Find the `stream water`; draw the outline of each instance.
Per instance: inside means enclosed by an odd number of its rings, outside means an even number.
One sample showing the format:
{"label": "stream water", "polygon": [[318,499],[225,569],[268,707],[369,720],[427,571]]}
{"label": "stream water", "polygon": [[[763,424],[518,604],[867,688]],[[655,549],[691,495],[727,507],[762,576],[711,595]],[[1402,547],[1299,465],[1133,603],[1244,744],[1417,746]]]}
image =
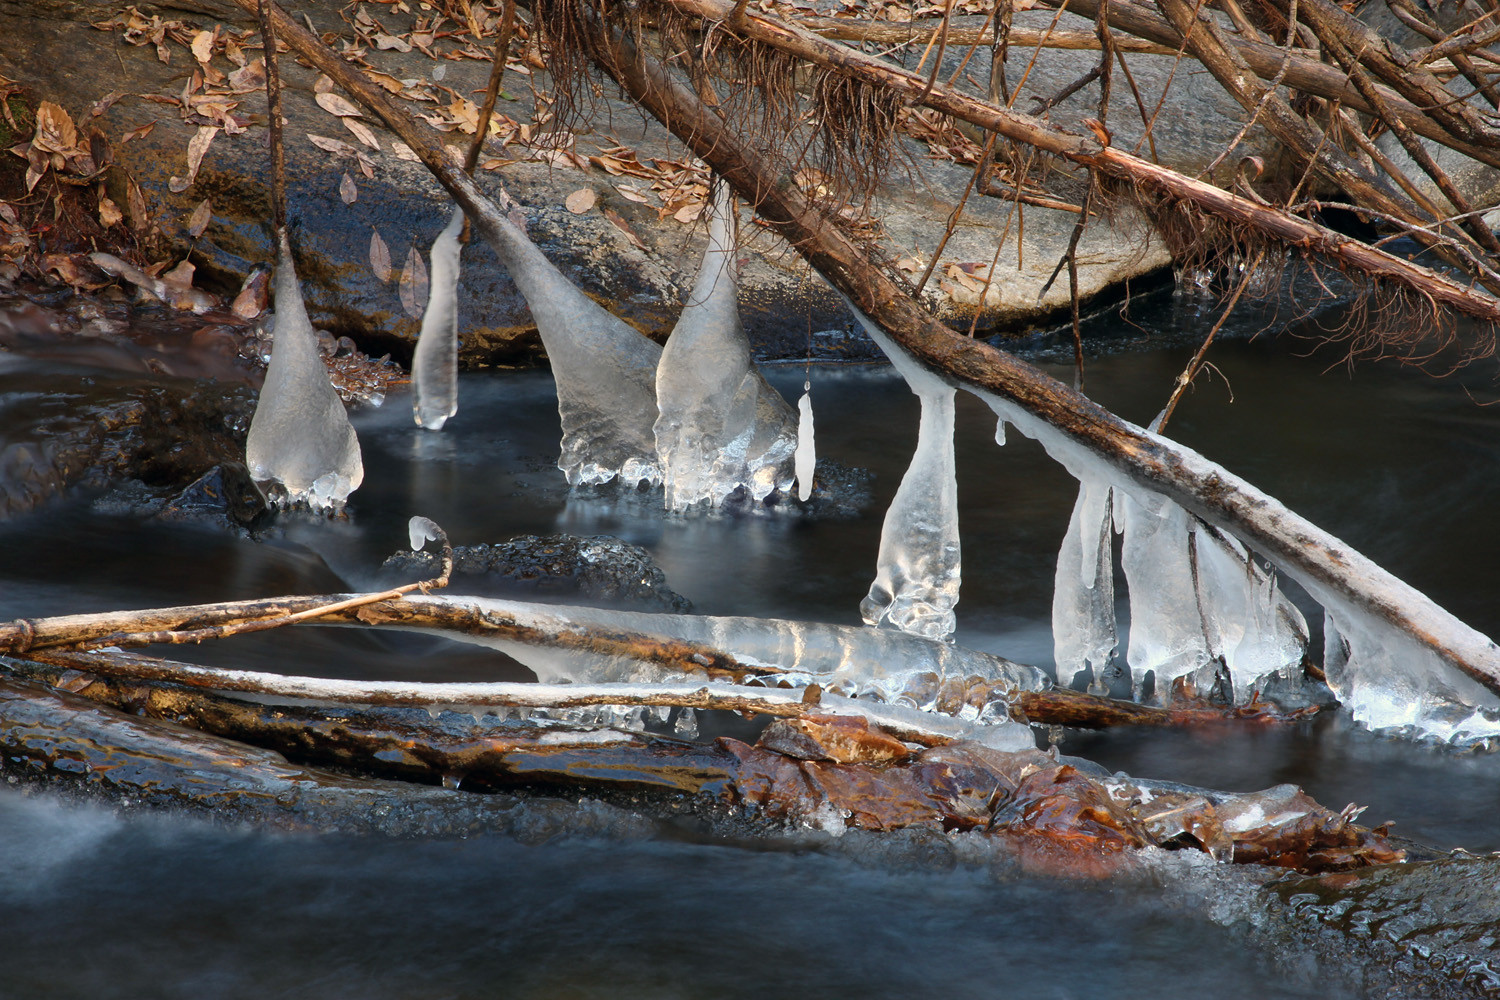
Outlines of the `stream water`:
{"label": "stream water", "polygon": [[[667,835],[655,840],[522,843],[506,838],[416,842],[228,830],[195,820],[63,804],[0,787],[0,904],[7,916],[0,997],[484,997],[916,996],[1159,997],[1205,992],[1272,997],[1330,996],[1316,976],[1271,974],[1232,926],[1214,922],[1149,879],[1079,885],[973,866],[934,867],[877,853],[793,851]],[[791,511],[667,516],[658,491],[566,487],[556,467],[557,410],[546,373],[478,373],[461,379],[460,410],[440,435],[415,429],[406,396],[356,415],[367,475],[344,520],[293,519],[266,541],[105,513],[82,496],[0,523],[0,618],[364,588],[384,581],[379,562],[405,545],[407,517],[420,513],[442,524],[456,545],[495,542],[523,533],[611,534],[646,547],[696,612],[854,623],[872,576],[882,516],[915,443],[917,400],[887,366],[812,367],[820,456],[871,471],[870,501],[852,516],[811,519]],[[1247,317],[1209,355],[1220,372],[1187,395],[1167,430],[1349,542],[1489,635],[1500,634],[1500,526],[1492,514],[1500,478],[1500,408],[1476,404],[1495,395],[1493,362],[1440,381],[1387,363],[1339,368],[1339,355],[1294,337],[1250,336],[1263,321]],[[1244,791],[1292,781],[1334,809],[1351,800],[1370,807],[1364,818],[1436,847],[1499,850],[1500,755],[1460,754],[1371,735],[1332,715],[1270,730],[1067,734],[1061,749],[1136,775]],[[1077,490],[1074,481],[1018,433],[997,448],[993,415],[975,399],[959,394],[957,456],[964,576],[957,641],[1023,661],[1051,664],[1050,597],[1056,552]],[[297,628],[173,653],[227,665],[362,678],[524,679],[524,670],[498,654],[429,638]],[[1085,391],[1124,417],[1149,422],[1211,318],[1165,295],[1095,322]],[[1054,345],[1042,337],[1023,348],[1061,379],[1073,377]],[[771,383],[794,399],[805,374],[801,365],[771,368]]]}

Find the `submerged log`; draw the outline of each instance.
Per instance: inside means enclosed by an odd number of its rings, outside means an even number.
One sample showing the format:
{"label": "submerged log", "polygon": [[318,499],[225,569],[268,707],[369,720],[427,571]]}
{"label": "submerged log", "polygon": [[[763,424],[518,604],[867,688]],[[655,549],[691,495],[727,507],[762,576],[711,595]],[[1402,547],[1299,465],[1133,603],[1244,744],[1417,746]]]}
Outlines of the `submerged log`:
{"label": "submerged log", "polygon": [[[1147,846],[1203,850],[1218,858],[1323,872],[1401,860],[1404,854],[1380,833],[1353,824],[1354,810],[1328,811],[1290,785],[1250,794],[1232,794],[1108,776],[1082,761],[1067,762],[1033,749],[1009,754],[966,741],[912,750],[874,727],[813,715],[798,732],[805,741],[798,756],[722,736],[705,745],[604,727],[579,731],[535,721],[506,720],[483,726],[401,709],[332,710],[245,702],[169,684],[109,679],[62,669],[51,675],[58,683],[95,701],[276,751],[293,761],[479,791],[518,787],[687,798],[706,807],[790,824],[883,831],[914,827],[980,833],[1003,840],[1020,852],[1040,848],[1098,860]],[[50,762],[72,738],[40,737],[25,730],[27,711],[0,712],[0,738],[7,758]],[[0,700],[26,704],[62,699],[20,682],[0,681]],[[275,762],[251,751],[249,757],[264,766]]]}

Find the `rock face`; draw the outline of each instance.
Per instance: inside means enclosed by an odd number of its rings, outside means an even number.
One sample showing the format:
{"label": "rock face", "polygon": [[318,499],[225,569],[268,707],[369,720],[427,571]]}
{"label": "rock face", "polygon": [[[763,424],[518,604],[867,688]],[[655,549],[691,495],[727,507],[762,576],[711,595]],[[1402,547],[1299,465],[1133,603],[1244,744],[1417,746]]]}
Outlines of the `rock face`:
{"label": "rock face", "polygon": [[[462,592],[489,596],[525,594],[564,598],[587,598],[627,607],[680,612],[690,610],[691,602],[668,588],[664,574],[645,549],[608,536],[582,537],[560,534],[541,537],[527,535],[496,544],[454,547],[454,574],[463,579]],[[430,552],[398,552],[387,559],[381,568],[410,576],[437,573],[438,557]]]}
{"label": "rock face", "polygon": [[[127,205],[126,172],[141,186],[156,225],[179,247],[191,247],[201,276],[229,285],[274,255],[267,200],[263,95],[220,48],[200,67],[189,44],[202,31],[236,32],[242,46],[257,44],[248,16],[220,0],[186,0],[142,8],[135,23],[103,3],[49,3],[0,2],[0,74],[22,83],[28,100],[50,100],[111,138],[119,167],[105,178],[114,201]],[[675,321],[706,235],[690,201],[672,200],[701,180],[666,131],[606,95],[553,151],[518,129],[537,112],[532,90],[547,86],[539,67],[508,73],[501,131],[481,159],[480,184],[500,200],[501,180],[516,204],[512,214],[563,272],[620,317],[660,340]],[[314,325],[352,337],[373,353],[409,354],[420,320],[403,307],[400,276],[411,249],[427,247],[446,220],[447,196],[376,121],[330,113],[338,94],[318,93],[317,74],[284,57],[290,220]],[[966,326],[977,309],[981,329],[1026,327],[1056,315],[1069,300],[1066,275],[1041,292],[1068,243],[1078,214],[973,194],[925,291],[941,316]],[[469,96],[483,89],[488,68],[477,48],[464,51],[454,39],[412,38],[412,16],[382,9],[378,26],[363,24],[365,39],[396,39],[366,46],[363,57],[422,114],[462,149]],[[741,275],[745,327],[758,356],[799,356],[808,350],[808,331],[846,330],[851,322],[840,300],[785,247],[751,234]],[[903,136],[896,169],[871,206],[888,251],[926,262],[969,183],[973,167],[933,157],[928,146]],[[1171,80],[1170,98],[1154,124],[1155,153],[1162,163],[1197,170],[1239,130],[1241,112],[1209,79],[1173,71],[1170,56],[1131,55],[1132,74],[1148,109]],[[463,364],[513,363],[540,353],[526,305],[488,247],[476,240],[468,246],[458,308]],[[1108,219],[1094,218],[1079,245],[1079,290],[1087,297],[1166,266],[1168,257],[1137,210],[1121,203]],[[1031,111],[1093,65],[1095,53],[1048,50],[1032,70],[1014,106]],[[1107,121],[1120,145],[1134,145],[1142,132],[1141,113],[1127,86],[1116,85]],[[337,4],[322,0],[299,7],[326,37],[354,35]],[[1068,127],[1097,114],[1097,88],[1088,86],[1047,113]],[[1081,180],[1052,164],[1047,195],[1076,204],[1082,198]],[[864,350],[862,337],[814,336],[814,353],[840,355]],[[395,274],[385,281],[371,268],[372,233],[385,245]],[[189,218],[207,198],[213,216],[201,238],[189,236]],[[988,58],[969,59],[964,73],[983,91]],[[1013,49],[1007,78],[1020,81],[1032,53]],[[1027,10],[1016,15],[1017,26],[1044,27],[1052,14]],[[193,138],[211,140],[195,173],[186,153]],[[1241,155],[1264,151],[1265,140],[1252,131],[1240,148]],[[963,47],[945,56],[944,77],[959,69]],[[1067,15],[1059,28],[1091,31],[1091,22]],[[253,62],[259,49],[241,47],[235,56]],[[1002,240],[993,280],[984,283]]]}

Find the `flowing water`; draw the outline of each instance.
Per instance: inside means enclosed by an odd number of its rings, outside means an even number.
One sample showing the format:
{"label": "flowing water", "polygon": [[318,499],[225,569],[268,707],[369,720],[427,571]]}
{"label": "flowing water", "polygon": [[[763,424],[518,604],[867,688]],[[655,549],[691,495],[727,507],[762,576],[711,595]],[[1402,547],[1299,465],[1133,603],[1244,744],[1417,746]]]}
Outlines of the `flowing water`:
{"label": "flowing water", "polygon": [[[776,849],[685,834],[644,841],[388,840],[227,830],[195,820],[72,806],[0,787],[0,904],[8,915],[0,996],[524,997],[913,996],[1163,997],[1208,991],[1282,998],[1331,995],[1314,977],[1270,974],[1242,937],[1147,879],[1084,885],[848,847],[839,852]],[[611,534],[646,547],[697,612],[856,623],[874,568],[882,517],[916,441],[917,399],[887,366],[812,367],[819,455],[872,472],[871,499],[855,516],[814,519],[787,512],[664,515],[659,491],[566,486],[558,470],[555,396],[547,373],[479,373],[461,378],[459,411],[439,435],[415,429],[406,397],[355,415],[367,474],[345,520],[295,519],[260,543],[204,528],[107,514],[82,496],[0,523],[0,618],[364,588],[385,581],[378,564],[406,543],[406,518],[420,513],[442,524],[456,545],[495,542],[523,533]],[[1291,337],[1250,336],[1260,321],[1246,320],[1209,354],[1223,376],[1200,379],[1167,430],[1363,551],[1489,635],[1500,634],[1500,528],[1492,514],[1500,478],[1500,410],[1475,403],[1495,395],[1493,363],[1441,381],[1391,365],[1337,366],[1338,356]],[[1333,716],[1270,730],[1067,734],[1061,749],[1137,775],[1245,791],[1293,781],[1334,809],[1353,800],[1403,835],[1444,849],[1499,850],[1500,755],[1463,755],[1370,735]],[[958,642],[1048,666],[1054,561],[1077,484],[1019,434],[997,448],[989,409],[959,393],[957,467],[964,570]],[[207,662],[348,678],[523,679],[525,670],[498,654],[430,638],[300,628],[172,652]],[[1149,422],[1211,318],[1165,297],[1097,322],[1085,391],[1128,419]],[[770,369],[770,381],[791,399],[801,391],[802,365]],[[1073,377],[1045,339],[1025,346],[1054,375]]]}

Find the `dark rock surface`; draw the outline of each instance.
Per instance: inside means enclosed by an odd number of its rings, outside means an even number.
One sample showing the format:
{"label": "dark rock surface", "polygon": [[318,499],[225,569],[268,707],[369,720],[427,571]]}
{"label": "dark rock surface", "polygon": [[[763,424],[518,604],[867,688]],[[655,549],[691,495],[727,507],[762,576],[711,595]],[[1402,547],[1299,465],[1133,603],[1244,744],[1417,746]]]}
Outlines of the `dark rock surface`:
{"label": "dark rock surface", "polygon": [[[682,612],[690,610],[691,602],[667,588],[665,575],[645,549],[609,536],[582,537],[559,534],[542,537],[525,535],[501,543],[454,547],[454,583],[462,592],[496,596],[579,598],[637,608]],[[402,552],[390,556],[381,568],[413,579],[436,575],[439,568],[438,555],[428,551]]]}

